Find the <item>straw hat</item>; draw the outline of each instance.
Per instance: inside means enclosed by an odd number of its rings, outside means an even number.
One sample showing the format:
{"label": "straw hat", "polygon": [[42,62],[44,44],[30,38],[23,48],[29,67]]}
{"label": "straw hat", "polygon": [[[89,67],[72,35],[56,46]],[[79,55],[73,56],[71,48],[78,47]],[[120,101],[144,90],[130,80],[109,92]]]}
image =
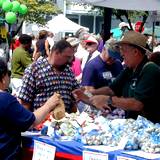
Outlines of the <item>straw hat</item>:
{"label": "straw hat", "polygon": [[128,33],[127,31],[119,42],[116,43],[119,45],[124,44],[128,44],[136,46],[148,51],[146,48],[147,41],[147,37],[144,35],[138,32],[132,31],[128,31]]}
{"label": "straw hat", "polygon": [[66,41],[70,43],[72,47],[74,47],[78,45],[80,41],[79,42],[78,38],[73,37],[69,37],[69,39],[68,37]]}

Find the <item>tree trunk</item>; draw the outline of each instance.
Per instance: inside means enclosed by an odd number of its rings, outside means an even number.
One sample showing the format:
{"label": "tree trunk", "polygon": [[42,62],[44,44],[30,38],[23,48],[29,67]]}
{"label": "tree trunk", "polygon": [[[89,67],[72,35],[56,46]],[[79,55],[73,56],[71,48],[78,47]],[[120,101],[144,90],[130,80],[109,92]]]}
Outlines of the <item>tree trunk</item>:
{"label": "tree trunk", "polygon": [[21,21],[20,25],[19,26],[15,32],[14,35],[11,36],[13,37],[18,34],[22,27],[24,21]]}
{"label": "tree trunk", "polygon": [[145,11],[146,15],[143,16],[143,19],[140,27],[139,30],[140,34],[142,31],[142,29],[147,19],[149,14],[148,11]]}
{"label": "tree trunk", "polygon": [[124,11],[124,14],[128,22],[130,27],[129,30],[133,30],[132,23],[131,25],[131,20],[129,19],[127,11]]}
{"label": "tree trunk", "polygon": [[104,40],[103,38],[104,42],[110,38],[111,23],[112,13],[112,9],[110,8],[104,8]]}
{"label": "tree trunk", "polygon": [[[15,32],[13,33],[10,32],[11,28],[11,26],[12,25],[8,24],[8,29],[9,27],[8,32],[8,36],[7,34],[8,38],[7,36],[8,41],[8,45],[9,49],[12,49],[11,45],[12,46],[12,44],[11,44],[13,39],[15,36],[15,34],[16,36],[22,27],[24,21],[22,21]],[[7,63],[10,59],[10,52],[9,54],[10,50],[8,50],[6,54]]]}

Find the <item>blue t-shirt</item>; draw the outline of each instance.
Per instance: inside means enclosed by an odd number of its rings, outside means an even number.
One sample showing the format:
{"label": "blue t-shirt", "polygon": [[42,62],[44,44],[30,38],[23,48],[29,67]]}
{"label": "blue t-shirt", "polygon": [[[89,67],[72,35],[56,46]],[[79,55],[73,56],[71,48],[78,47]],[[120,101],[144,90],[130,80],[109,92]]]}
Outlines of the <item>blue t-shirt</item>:
{"label": "blue t-shirt", "polygon": [[98,88],[105,86],[108,86],[115,78],[120,72],[123,68],[123,67],[120,61],[118,60],[117,60],[111,65],[109,65],[100,58],[100,55],[99,55],[92,60],[87,63],[83,71],[82,78],[82,86],[92,86],[97,89]]}
{"label": "blue t-shirt", "polygon": [[22,131],[26,131],[32,124],[35,120],[35,117],[33,113],[27,110],[22,106],[19,103],[15,97],[6,92],[0,92],[0,159],[14,160],[17,159],[18,153],[20,152],[21,138],[21,133]]}

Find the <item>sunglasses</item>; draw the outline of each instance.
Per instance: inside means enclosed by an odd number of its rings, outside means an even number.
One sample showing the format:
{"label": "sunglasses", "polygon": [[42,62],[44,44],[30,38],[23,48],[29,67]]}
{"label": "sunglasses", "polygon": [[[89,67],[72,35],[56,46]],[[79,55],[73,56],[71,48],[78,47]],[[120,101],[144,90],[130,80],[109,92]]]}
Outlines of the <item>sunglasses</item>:
{"label": "sunglasses", "polygon": [[89,41],[86,45],[90,46],[95,44],[97,43],[90,42]]}

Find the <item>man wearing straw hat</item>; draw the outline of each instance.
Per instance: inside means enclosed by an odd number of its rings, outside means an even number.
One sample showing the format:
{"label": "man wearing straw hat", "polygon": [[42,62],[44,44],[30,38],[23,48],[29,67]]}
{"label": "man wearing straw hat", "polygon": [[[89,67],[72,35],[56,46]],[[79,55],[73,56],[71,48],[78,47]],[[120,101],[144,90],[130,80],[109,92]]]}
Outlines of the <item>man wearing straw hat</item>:
{"label": "man wearing straw hat", "polygon": [[[115,108],[115,107],[123,109],[126,111],[126,118],[132,118],[136,119],[138,115],[142,115],[153,122],[160,122],[160,109],[159,105],[160,93],[160,69],[156,64],[152,62],[148,62],[147,55],[146,56],[147,51],[145,47],[146,47],[146,42],[147,40],[145,36],[140,33],[134,31],[130,31],[125,33],[123,38],[117,43],[120,47],[121,54],[124,60],[125,66],[126,64],[126,69],[122,71],[118,77],[111,83],[109,87],[101,88],[93,91],[93,94],[102,94],[100,95],[95,95],[88,100],[95,106],[99,109],[103,110],[108,109],[110,110]],[[80,99],[82,97],[77,97]]]}

